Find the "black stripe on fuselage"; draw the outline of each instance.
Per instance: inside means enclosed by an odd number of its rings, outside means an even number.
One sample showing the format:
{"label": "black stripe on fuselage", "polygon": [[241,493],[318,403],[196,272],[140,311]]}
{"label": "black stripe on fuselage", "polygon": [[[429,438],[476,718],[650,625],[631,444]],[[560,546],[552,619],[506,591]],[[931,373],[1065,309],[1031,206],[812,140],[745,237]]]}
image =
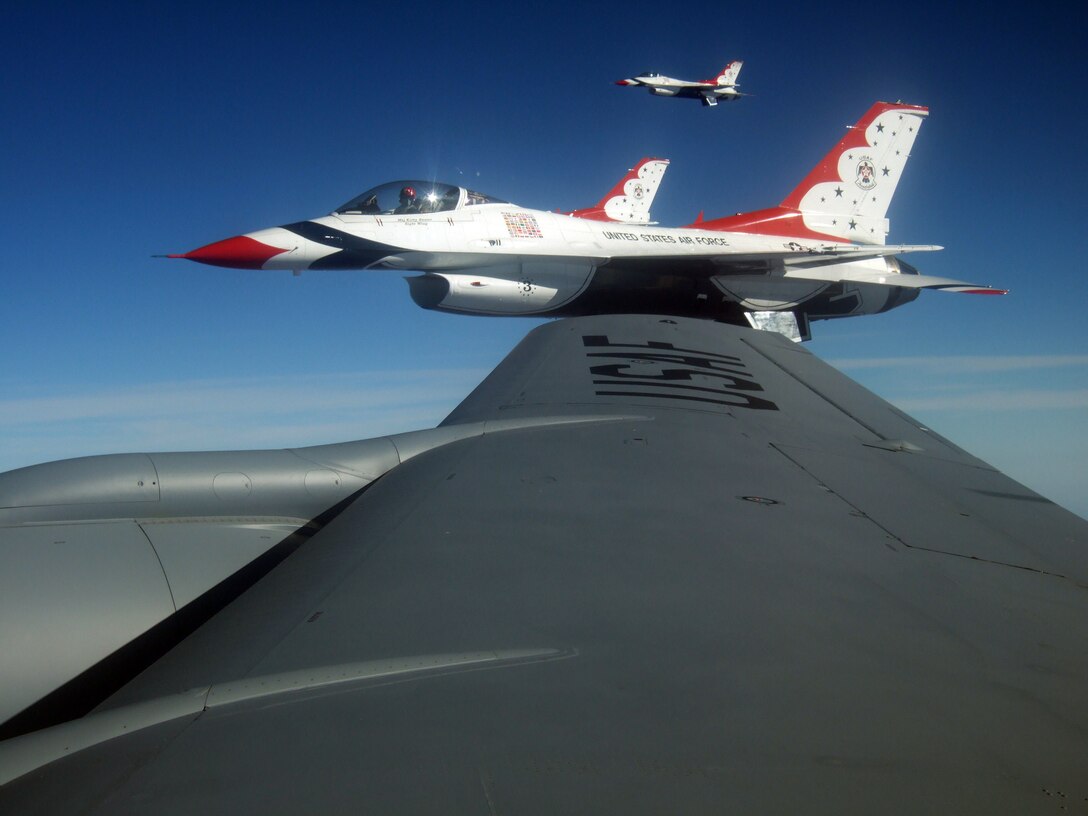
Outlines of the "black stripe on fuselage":
{"label": "black stripe on fuselage", "polygon": [[282,228],[310,241],[339,250],[310,264],[310,269],[356,269],[368,267],[385,257],[402,252],[402,248],[359,237],[337,229],[311,221],[304,221],[282,226]]}

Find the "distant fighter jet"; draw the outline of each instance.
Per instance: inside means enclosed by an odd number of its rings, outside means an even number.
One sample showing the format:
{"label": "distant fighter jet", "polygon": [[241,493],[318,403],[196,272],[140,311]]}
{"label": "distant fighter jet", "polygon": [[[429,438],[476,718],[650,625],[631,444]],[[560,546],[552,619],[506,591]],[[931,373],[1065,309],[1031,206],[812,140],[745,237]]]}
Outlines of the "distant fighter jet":
{"label": "distant fighter jet", "polygon": [[737,90],[737,78],[744,62],[735,59],[724,67],[716,78],[697,81],[683,80],[665,76],[655,72],[644,72],[633,78],[620,80],[615,83],[622,86],[642,86],[647,88],[651,95],[690,98],[701,98],[703,106],[716,106],[719,101],[733,101],[744,95]]}

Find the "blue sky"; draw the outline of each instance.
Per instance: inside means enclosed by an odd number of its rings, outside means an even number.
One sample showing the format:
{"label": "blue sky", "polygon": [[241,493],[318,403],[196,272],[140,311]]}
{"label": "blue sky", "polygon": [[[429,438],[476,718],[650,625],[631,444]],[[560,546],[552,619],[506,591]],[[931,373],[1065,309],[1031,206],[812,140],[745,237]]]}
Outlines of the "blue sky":
{"label": "blue sky", "polygon": [[[448,316],[416,308],[398,273],[277,273],[221,269],[149,257],[324,213],[371,185],[402,177],[438,177],[533,207],[571,209],[592,204],[638,159],[651,154],[673,160],[653,212],[666,226],[773,205],[779,201],[875,99],[903,100],[932,108],[890,212],[892,242],[944,244],[945,251],[907,258],[925,273],[1010,288],[1005,298],[929,293],[889,315],[816,323],[811,350],[964,447],[1084,516],[1088,511],[1088,351],[1085,262],[1076,241],[1087,209],[1082,145],[1087,116],[1075,90],[1086,78],[1081,55],[1087,19],[1023,7],[1013,15],[993,14],[993,6],[868,8],[689,3],[671,13],[658,3],[570,4],[309,3],[12,5],[2,65],[3,296],[0,300],[0,470],[68,456],[118,451],[291,446],[360,438],[435,424],[539,321]],[[714,109],[617,87],[612,81],[648,68],[683,77],[708,77],[733,57],[746,60],[740,83],[753,97]]]}

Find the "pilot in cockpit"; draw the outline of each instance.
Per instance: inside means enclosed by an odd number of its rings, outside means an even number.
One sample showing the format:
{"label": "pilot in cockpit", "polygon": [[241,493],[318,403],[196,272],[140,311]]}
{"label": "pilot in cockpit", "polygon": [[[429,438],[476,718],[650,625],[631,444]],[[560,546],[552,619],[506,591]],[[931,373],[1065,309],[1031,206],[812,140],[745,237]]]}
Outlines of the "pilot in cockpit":
{"label": "pilot in cockpit", "polygon": [[405,186],[400,193],[399,204],[394,210],[394,214],[405,214],[418,212],[419,207],[415,189],[410,186]]}

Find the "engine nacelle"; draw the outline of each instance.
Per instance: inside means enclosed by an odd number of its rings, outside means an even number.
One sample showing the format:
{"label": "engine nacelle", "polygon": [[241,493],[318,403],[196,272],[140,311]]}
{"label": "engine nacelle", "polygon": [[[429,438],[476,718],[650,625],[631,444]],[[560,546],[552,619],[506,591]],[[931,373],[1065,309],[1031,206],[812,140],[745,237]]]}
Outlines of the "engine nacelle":
{"label": "engine nacelle", "polygon": [[528,260],[521,262],[486,267],[486,274],[458,273],[431,273],[407,279],[412,299],[423,308],[442,311],[488,315],[520,315],[543,314],[560,308],[574,299],[585,289],[596,267],[588,263]]}

